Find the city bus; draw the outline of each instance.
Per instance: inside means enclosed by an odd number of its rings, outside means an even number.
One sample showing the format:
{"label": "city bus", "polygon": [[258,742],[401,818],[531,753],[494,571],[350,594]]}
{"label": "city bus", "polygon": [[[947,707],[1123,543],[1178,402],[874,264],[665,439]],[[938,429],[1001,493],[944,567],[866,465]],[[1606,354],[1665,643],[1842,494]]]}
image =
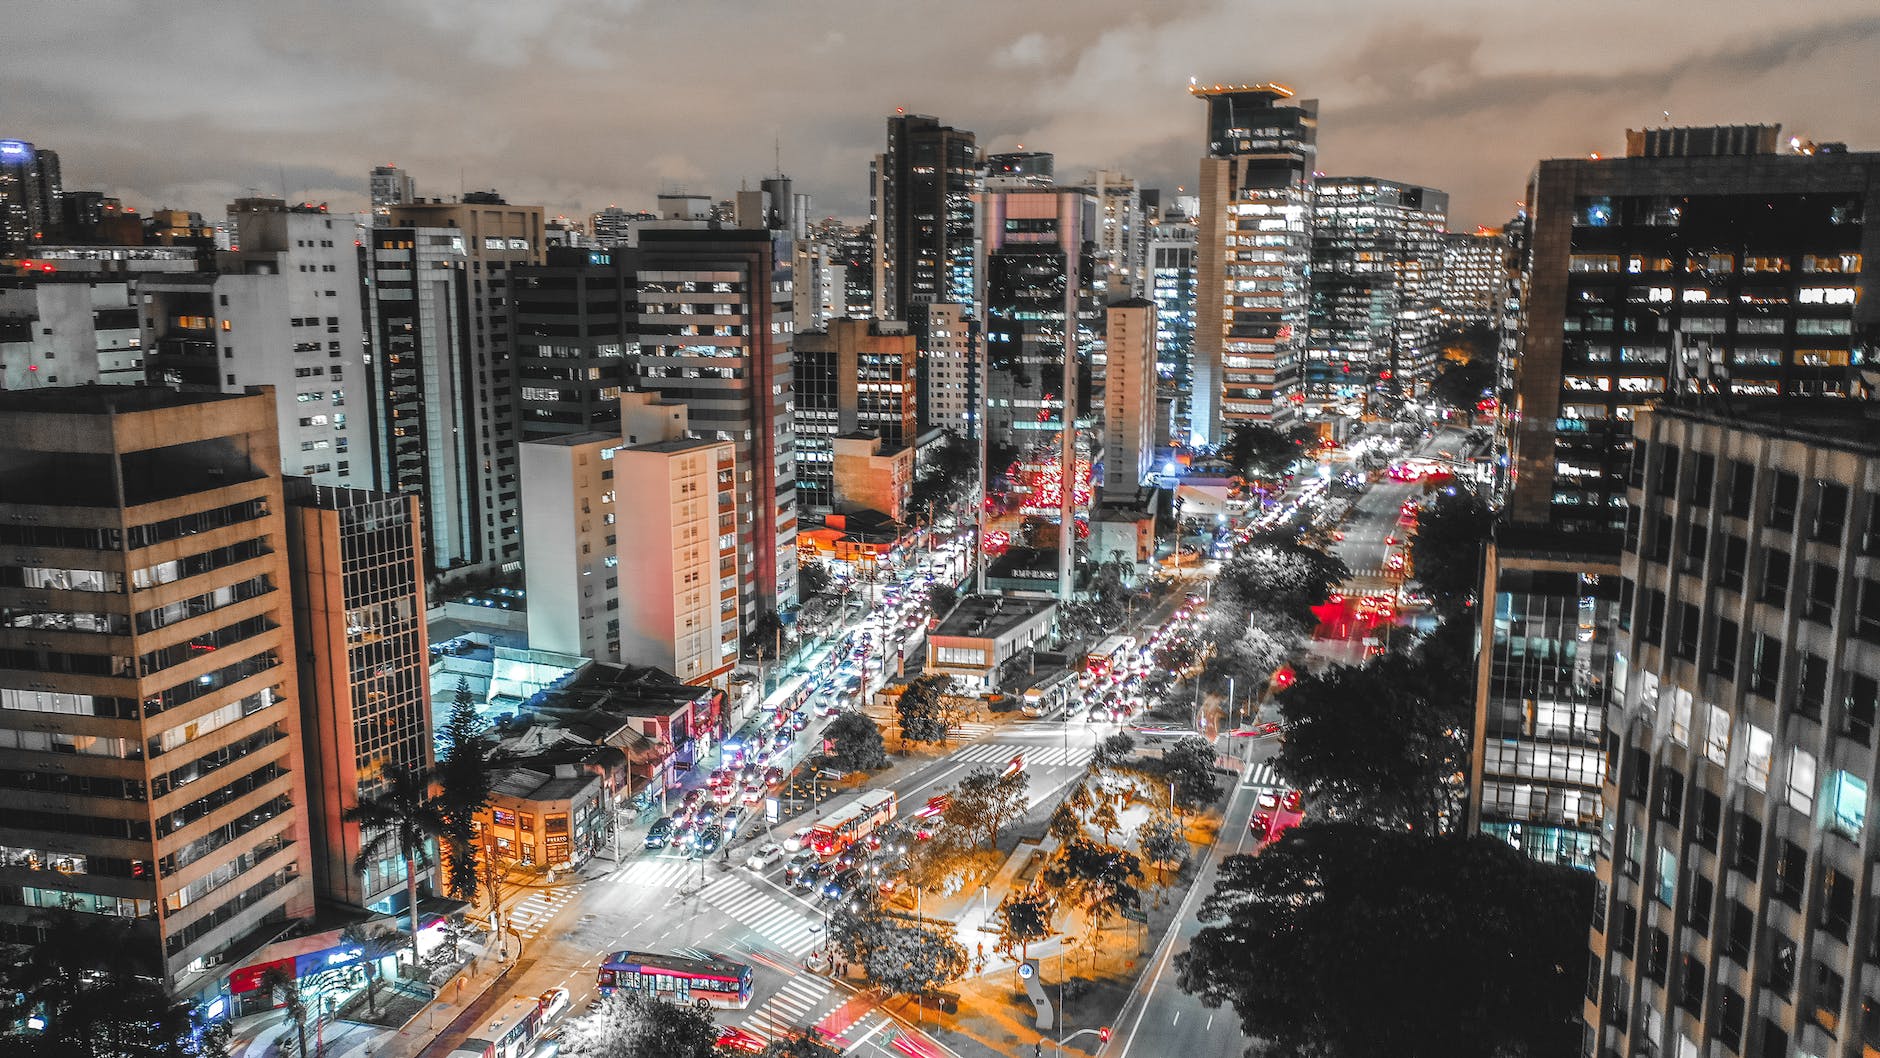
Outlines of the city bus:
{"label": "city bus", "polygon": [[1086,671],[1094,681],[1102,681],[1127,662],[1136,645],[1135,638],[1127,635],[1114,635],[1104,639],[1086,654]]}
{"label": "city bus", "polygon": [[466,1039],[451,1053],[450,1058],[526,1058],[547,1028],[547,1019],[544,1015],[542,1000],[538,997],[517,997],[502,1006],[492,1018],[484,1024],[474,1038]]}
{"label": "city bus", "polygon": [[865,792],[840,805],[812,826],[807,845],[819,855],[826,858],[836,855],[896,817],[897,799],[892,789]]}
{"label": "city bus", "polygon": [[1023,693],[1022,711],[1026,716],[1041,717],[1062,705],[1069,698],[1074,681],[1074,673],[1068,671],[1052,677]]}
{"label": "city bus", "polygon": [[619,950],[608,956],[598,969],[598,986],[602,995],[610,995],[617,989],[636,990],[668,1001],[729,1009],[741,1009],[749,1005],[752,994],[752,971],[750,966],[719,958],[701,959]]}

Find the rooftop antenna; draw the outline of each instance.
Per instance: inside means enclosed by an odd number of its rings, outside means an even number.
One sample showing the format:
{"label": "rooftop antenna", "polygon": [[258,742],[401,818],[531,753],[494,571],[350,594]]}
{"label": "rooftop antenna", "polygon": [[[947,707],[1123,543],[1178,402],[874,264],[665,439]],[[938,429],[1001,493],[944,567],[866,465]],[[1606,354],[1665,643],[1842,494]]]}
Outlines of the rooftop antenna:
{"label": "rooftop antenna", "polygon": [[282,198],[284,202],[288,199],[287,184],[285,173],[284,164],[279,167],[279,172]]}
{"label": "rooftop antenna", "polygon": [[784,174],[781,169],[780,135],[773,133],[773,140],[774,162],[776,176],[782,178]]}

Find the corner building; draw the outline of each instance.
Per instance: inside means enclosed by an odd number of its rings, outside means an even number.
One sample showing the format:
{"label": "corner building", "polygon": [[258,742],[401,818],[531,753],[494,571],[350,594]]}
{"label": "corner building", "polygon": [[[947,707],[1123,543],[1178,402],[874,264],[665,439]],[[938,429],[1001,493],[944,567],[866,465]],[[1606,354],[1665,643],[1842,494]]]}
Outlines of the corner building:
{"label": "corner building", "polygon": [[310,851],[275,408],[273,394],[186,394],[155,388],[87,387],[0,394],[0,701],[0,779],[8,809],[0,818],[0,922],[10,939],[35,940],[40,915],[57,908],[123,922],[122,966],[159,976],[174,995],[212,1000],[231,966],[313,912]]}

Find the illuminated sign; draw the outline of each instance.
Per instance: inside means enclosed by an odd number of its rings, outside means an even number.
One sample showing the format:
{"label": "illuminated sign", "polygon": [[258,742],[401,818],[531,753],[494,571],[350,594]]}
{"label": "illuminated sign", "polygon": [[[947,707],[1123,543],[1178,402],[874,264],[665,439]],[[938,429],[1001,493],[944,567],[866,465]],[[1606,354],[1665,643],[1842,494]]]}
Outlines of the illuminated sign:
{"label": "illuminated sign", "polygon": [[12,140],[0,140],[0,157],[17,158],[29,160],[34,156],[31,146],[24,142]]}

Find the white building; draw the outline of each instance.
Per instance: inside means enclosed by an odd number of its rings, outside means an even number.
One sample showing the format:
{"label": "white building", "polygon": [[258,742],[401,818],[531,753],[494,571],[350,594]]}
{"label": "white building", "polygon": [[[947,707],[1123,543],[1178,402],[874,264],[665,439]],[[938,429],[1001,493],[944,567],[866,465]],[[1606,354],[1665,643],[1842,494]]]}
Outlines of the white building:
{"label": "white building", "polygon": [[921,425],[951,430],[962,437],[979,437],[984,395],[985,361],[984,335],[968,304],[938,303],[915,308],[924,315],[924,323],[915,329],[923,341],[918,399],[922,406]]}
{"label": "white building", "polygon": [[316,207],[288,206],[276,199],[241,199],[229,208],[242,250],[226,254],[217,273],[159,274],[143,278],[141,335],[149,381],[194,390],[237,394],[252,385],[275,387],[283,473],[311,478],[320,485],[371,486],[372,434],[366,409],[365,343],[353,220]]}
{"label": "white building", "polygon": [[617,663],[620,655],[620,633],[616,533],[616,494],[613,460],[623,441],[617,433],[593,432],[526,442],[519,447],[523,486],[524,564],[526,580],[529,647]]}
{"label": "white building", "polygon": [[370,192],[372,212],[380,216],[388,215],[391,207],[416,201],[415,186],[412,177],[406,172],[392,165],[375,166],[370,177]]}
{"label": "white building", "polygon": [[1086,186],[1098,201],[1098,212],[1095,236],[1099,274],[1096,283],[1099,296],[1118,300],[1145,296],[1147,292],[1146,265],[1149,229],[1142,204],[1142,196],[1136,180],[1124,174],[1108,170],[1100,170],[1087,177]]}
{"label": "white building", "polygon": [[1107,308],[1107,379],[1105,392],[1103,441],[1104,453],[1102,490],[1110,496],[1132,497],[1153,466],[1156,445],[1156,358],[1155,354],[1156,306],[1143,298],[1113,303]]}
{"label": "white building", "polygon": [[144,378],[142,339],[134,302],[135,279],[96,277],[75,281],[56,282],[42,281],[0,290],[0,389],[11,390],[90,384],[143,384]]}

